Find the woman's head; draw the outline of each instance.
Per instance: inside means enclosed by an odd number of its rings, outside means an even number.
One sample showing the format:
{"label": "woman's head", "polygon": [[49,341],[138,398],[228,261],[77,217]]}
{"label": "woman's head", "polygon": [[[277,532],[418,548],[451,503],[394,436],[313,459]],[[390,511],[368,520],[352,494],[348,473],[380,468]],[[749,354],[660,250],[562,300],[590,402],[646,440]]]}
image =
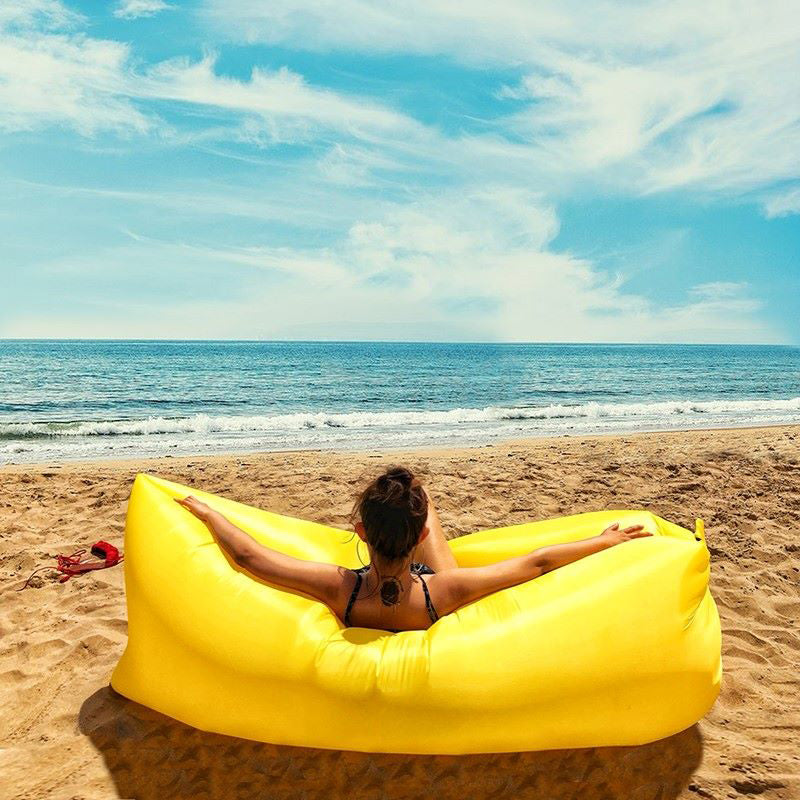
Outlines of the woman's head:
{"label": "woman's head", "polygon": [[394,562],[406,558],[426,534],[425,526],[428,510],[427,496],[419,480],[406,467],[396,466],[388,469],[368,485],[358,498],[353,510],[353,520],[359,536],[369,545],[373,552],[387,562]]}

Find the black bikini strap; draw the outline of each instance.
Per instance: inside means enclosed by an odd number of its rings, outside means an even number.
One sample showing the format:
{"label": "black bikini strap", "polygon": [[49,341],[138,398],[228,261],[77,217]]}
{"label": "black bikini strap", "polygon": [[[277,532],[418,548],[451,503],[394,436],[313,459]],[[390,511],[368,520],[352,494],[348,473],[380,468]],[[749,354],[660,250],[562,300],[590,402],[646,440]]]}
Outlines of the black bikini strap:
{"label": "black bikini strap", "polygon": [[426,608],[432,623],[436,622],[439,618],[438,614],[431,600],[428,587],[426,582],[420,575],[419,579],[422,584],[425,597]]}
{"label": "black bikini strap", "polygon": [[[356,580],[345,611],[344,618],[345,627],[351,627],[350,615],[354,604],[357,598],[362,582],[363,574],[369,567],[363,567],[357,570],[353,570],[356,576]],[[426,568],[428,571],[417,570],[417,569],[412,570],[414,574],[418,575],[423,587],[425,599],[426,608],[432,623],[436,622],[440,618],[432,602],[426,581],[420,576],[423,574],[433,574],[433,570]],[[415,565],[415,567],[423,567],[424,565]]]}
{"label": "black bikini strap", "polygon": [[351,611],[361,587],[363,572],[367,569],[364,567],[353,571],[356,575],[356,580],[344,614],[344,621],[345,627],[351,627],[350,618]]}

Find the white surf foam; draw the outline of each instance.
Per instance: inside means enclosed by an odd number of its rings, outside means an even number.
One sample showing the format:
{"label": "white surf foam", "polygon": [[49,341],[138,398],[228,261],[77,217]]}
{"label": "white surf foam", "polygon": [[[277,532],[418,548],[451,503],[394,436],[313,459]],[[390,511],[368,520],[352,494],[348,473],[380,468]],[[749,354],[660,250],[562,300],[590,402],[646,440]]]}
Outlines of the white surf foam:
{"label": "white surf foam", "polygon": [[655,422],[702,415],[707,417],[726,418],[741,423],[754,416],[786,417],[787,421],[800,415],[800,397],[782,400],[729,400],[695,401],[688,400],[632,403],[609,403],[557,404],[535,407],[511,407],[459,408],[447,410],[326,413],[294,413],[270,415],[225,415],[215,416],[202,413],[179,418],[157,417],[129,420],[105,420],[64,423],[0,423],[0,436],[7,441],[11,439],[71,437],[156,436],[174,434],[195,434],[281,432],[327,429],[403,429],[420,426],[472,427],[486,423],[545,420],[640,419]]}

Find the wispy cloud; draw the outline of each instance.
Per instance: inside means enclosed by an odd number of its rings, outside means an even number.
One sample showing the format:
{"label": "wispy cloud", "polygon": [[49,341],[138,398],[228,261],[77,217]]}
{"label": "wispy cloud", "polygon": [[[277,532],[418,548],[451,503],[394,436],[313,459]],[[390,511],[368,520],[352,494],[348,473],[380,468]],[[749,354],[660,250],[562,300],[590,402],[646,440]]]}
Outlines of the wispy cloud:
{"label": "wispy cloud", "polygon": [[[539,195],[501,187],[489,187],[470,195],[455,193],[431,195],[406,206],[387,206],[369,218],[354,222],[342,238],[325,247],[218,246],[212,243],[160,240],[132,232],[125,243],[94,256],[83,254],[59,259],[44,266],[51,281],[66,274],[71,281],[87,270],[97,278],[112,263],[121,277],[133,273],[146,280],[139,265],[171,264],[171,276],[177,287],[194,275],[214,282],[221,295],[216,303],[196,297],[192,291],[162,294],[159,305],[169,302],[170,314],[155,317],[141,311],[137,325],[127,322],[126,335],[203,336],[210,308],[221,336],[243,337],[256,334],[273,338],[322,335],[379,339],[401,334],[401,339],[462,338],[515,341],[632,341],[715,342],[778,341],[781,337],[760,317],[762,303],[743,282],[709,282],[691,287],[682,303],[663,307],[627,288],[623,276],[605,274],[584,259],[547,249],[558,228],[552,208]],[[79,319],[55,316],[47,325],[84,336],[97,335],[97,319],[81,327]],[[34,323],[23,316],[3,332],[23,336]],[[139,303],[133,291],[130,303]]]}
{"label": "wispy cloud", "polygon": [[691,288],[690,295],[695,298],[707,302],[733,302],[746,303],[748,311],[761,306],[745,296],[750,290],[750,286],[745,282],[732,282],[718,281],[695,285]]}
{"label": "wispy cloud", "polygon": [[224,125],[210,119],[206,130],[213,137],[233,138],[266,144],[309,140],[328,129],[367,142],[389,132],[399,137],[422,127],[410,118],[374,102],[311,86],[303,78],[285,67],[272,71],[255,67],[247,81],[216,74],[214,57],[210,55],[196,61],[186,58],[169,59],[138,71],[133,66],[128,44],[95,38],[75,29],[82,19],[71,14],[63,5],[52,0],[28,0],[23,7],[0,17],[0,129],[23,130],[54,124],[67,124],[86,136],[109,129],[128,134],[155,133],[172,136],[174,132],[147,103],[165,101],[190,107],[222,110],[241,115]]}
{"label": "wispy cloud", "polygon": [[152,16],[162,11],[172,8],[172,6],[162,0],[120,0],[114,11],[114,16],[124,19],[135,19],[141,17]]}
{"label": "wispy cloud", "polygon": [[[391,246],[381,246],[377,230],[364,231],[365,223],[356,223],[346,240],[331,248],[307,249],[255,247],[224,248],[177,242],[159,242],[137,237],[127,246],[58,261],[47,266],[47,280],[77,281],[90,274],[89,289],[73,312],[54,309],[46,320],[32,312],[14,314],[0,330],[1,335],[106,336],[111,329],[119,336],[208,337],[210,320],[214,320],[214,336],[282,338],[305,337],[550,341],[761,342],[780,341],[780,334],[759,318],[760,301],[743,288],[736,291],[698,285],[682,303],[664,308],[630,291],[614,277],[599,274],[589,263],[569,255],[498,243],[477,254],[468,244],[480,238],[480,231],[449,228],[452,221],[442,217],[432,223],[451,245],[445,254],[440,244],[424,247],[414,234],[410,241],[399,235],[407,223],[389,218],[380,223],[395,234]],[[82,303],[102,307],[108,265],[114,264],[117,284],[127,285],[135,274],[139,284],[151,274],[161,287],[158,300],[144,304],[134,285],[115,310],[116,319],[99,313],[83,314]],[[217,288],[216,299],[197,294],[197,287],[211,280]],[[170,275],[156,278],[167,262]]]}
{"label": "wispy cloud", "polygon": [[372,102],[347,97],[335,92],[312,87],[299,75],[286,68],[271,71],[255,68],[247,81],[217,75],[214,71],[215,58],[208,56],[197,62],[181,59],[164,62],[151,69],[133,84],[130,90],[140,96],[229,110],[256,116],[265,122],[270,138],[275,141],[302,140],[321,129],[332,129],[348,133],[357,138],[368,138],[377,132],[389,130],[396,135],[418,126],[413,120]]}
{"label": "wispy cloud", "polygon": [[764,201],[765,209],[766,213],[769,218],[774,218],[796,214],[800,214],[800,187],[793,187],[786,189],[780,189],[768,194]]}
{"label": "wispy cloud", "polygon": [[[759,15],[737,13],[723,0],[702,15],[692,3],[620,5],[572,8],[569,3],[537,4],[536,8],[514,2],[499,2],[489,13],[477,2],[453,7],[414,0],[404,12],[395,6],[367,8],[351,0],[342,7],[321,3],[312,10],[293,0],[264,4],[244,0],[208,1],[205,14],[230,35],[246,41],[278,42],[296,47],[446,54],[482,64],[505,63],[523,73],[517,84],[497,86],[497,97],[510,99],[508,114],[495,116],[484,133],[449,137],[384,104],[309,84],[301,75],[285,67],[269,70],[256,66],[246,80],[219,74],[214,56],[171,59],[135,70],[127,44],[94,38],[78,30],[80,18],[55,0],[30,0],[0,20],[4,30],[0,43],[0,125],[6,129],[29,129],[44,124],[68,124],[89,136],[103,129],[180,138],[183,134],[161,120],[154,104],[171,102],[175,111],[184,105],[194,124],[198,108],[210,114],[204,130],[192,129],[193,139],[244,141],[260,148],[288,142],[326,144],[331,148],[320,164],[332,180],[366,182],[374,175],[376,152],[343,149],[345,136],[408,162],[421,158],[435,171],[463,173],[483,163],[490,174],[507,164],[548,182],[587,178],[641,194],[685,187],[734,195],[757,193],[776,182],[800,178],[800,108],[793,79],[800,69],[800,25],[791,3],[772,3]],[[236,115],[219,125],[220,110]]]}
{"label": "wispy cloud", "polygon": [[15,2],[3,4],[0,8],[0,26],[11,28],[30,28],[34,26],[39,26],[47,28],[64,28],[80,24],[86,20],[83,16],[65,6],[61,0],[15,0]]}
{"label": "wispy cloud", "polygon": [[87,37],[73,29],[84,20],[53,0],[28,0],[19,7],[0,14],[0,130],[26,130],[53,124],[68,124],[87,136],[104,129],[144,133],[152,127],[152,121],[137,109],[120,90],[130,52],[126,44]]}
{"label": "wispy cloud", "polygon": [[701,8],[691,1],[586,4],[573,0],[532,4],[504,0],[488,5],[473,0],[455,5],[414,0],[400,5],[366,6],[358,0],[319,4],[304,14],[300,0],[278,0],[267,5],[250,0],[206,0],[207,17],[238,41],[277,43],[315,50],[336,49],[369,52],[440,54],[485,67],[502,63],[524,73],[518,84],[498,86],[498,96],[514,100],[515,110],[495,121],[498,132],[526,141],[530,158],[551,172],[586,174],[642,193],[685,187],[732,194],[753,192],[775,181],[800,178],[800,108],[796,76],[800,71],[800,16],[794,2],[775,0],[752,9],[728,0],[713,0]]}
{"label": "wispy cloud", "polygon": [[[647,290],[648,272],[663,275],[694,233],[692,218],[673,221],[682,245],[661,231],[569,249],[569,203],[576,198],[651,198],[667,191],[695,201],[752,199],[772,218],[800,212],[800,104],[797,89],[800,32],[789,4],[770,2],[757,15],[723,0],[701,10],[692,2],[589,4],[572,0],[531,4],[517,0],[402,3],[206,0],[199,17],[172,3],[159,24],[206,24],[188,47],[148,61],[135,36],[153,27],[82,16],[57,0],[24,0],[0,9],[0,129],[13,143],[42,140],[26,133],[48,130],[48,139],[81,158],[57,176],[49,165],[26,171],[7,160],[6,207],[25,210],[48,235],[37,248],[14,240],[32,277],[48,287],[69,273],[94,311],[43,315],[16,308],[0,333],[22,335],[102,335],[319,336],[594,341],[772,341],[780,338],[762,304],[760,284],[698,266],[666,300]],[[481,97],[464,99],[464,123],[448,126],[430,105],[474,82]],[[411,91],[375,93],[382,69],[427,71]],[[171,314],[163,314],[163,296],[149,289],[157,314],[145,311],[148,286],[143,274],[174,281]],[[323,56],[291,58],[301,49],[345,52],[354,76],[328,70]],[[115,16],[131,19],[165,9],[168,3],[140,0],[114,5]],[[445,62],[454,75],[422,104],[417,98]],[[112,285],[129,315],[97,313]],[[624,232],[637,221],[622,213],[607,224]],[[617,246],[633,253],[605,271]],[[282,45],[270,52],[240,43]]]}

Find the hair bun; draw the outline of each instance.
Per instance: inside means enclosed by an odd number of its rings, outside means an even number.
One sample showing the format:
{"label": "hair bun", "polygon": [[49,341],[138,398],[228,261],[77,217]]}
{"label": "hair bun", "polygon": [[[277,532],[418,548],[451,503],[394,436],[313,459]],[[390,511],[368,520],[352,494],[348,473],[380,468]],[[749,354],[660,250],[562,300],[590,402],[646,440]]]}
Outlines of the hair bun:
{"label": "hair bun", "polygon": [[411,489],[415,482],[415,478],[412,472],[406,468],[401,466],[396,466],[388,468],[385,473],[379,477],[376,483],[380,490],[384,492],[389,503],[399,503],[407,498]]}
{"label": "hair bun", "polygon": [[[351,516],[354,525],[361,521],[364,527],[367,543],[384,559],[392,562],[407,556],[418,542],[427,518],[428,500],[421,483],[410,470],[402,466],[391,466],[366,487],[355,502]],[[388,586],[381,596],[388,605],[397,602]]]}

